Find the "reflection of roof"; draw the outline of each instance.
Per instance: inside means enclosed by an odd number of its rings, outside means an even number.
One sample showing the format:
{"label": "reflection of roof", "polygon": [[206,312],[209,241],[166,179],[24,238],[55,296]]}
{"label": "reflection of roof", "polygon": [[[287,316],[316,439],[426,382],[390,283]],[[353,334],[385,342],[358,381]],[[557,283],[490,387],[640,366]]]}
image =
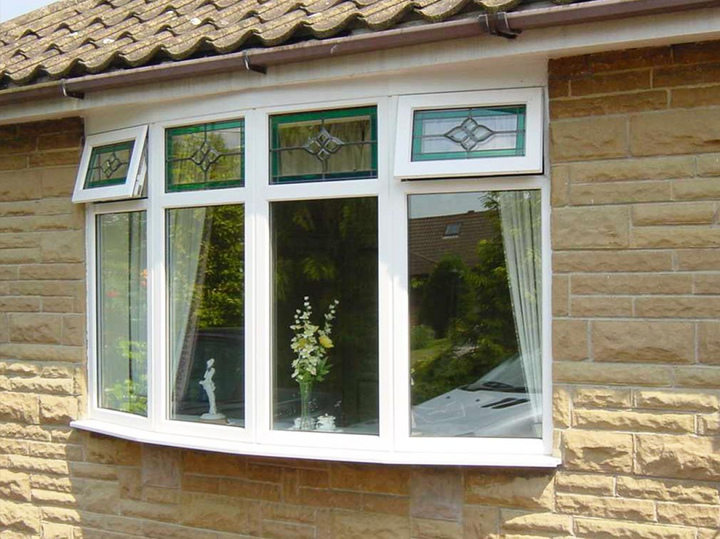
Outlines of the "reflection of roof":
{"label": "reflection of roof", "polygon": [[[552,4],[535,0],[63,0],[0,25],[0,80],[3,86],[31,84],[46,79],[67,78],[195,57],[215,56],[256,47],[271,47],[292,42],[329,38],[357,31],[383,30],[406,23],[435,23],[459,16],[487,11],[509,11],[521,8],[533,10],[535,5],[545,7]],[[560,5],[586,0],[552,0]]]}
{"label": "reflection of roof", "polygon": [[[492,211],[478,212],[471,211],[463,214],[446,215],[411,219],[409,223],[409,267],[411,276],[429,274],[436,263],[445,255],[458,255],[466,265],[471,266],[477,264],[477,245],[480,240],[493,238],[495,232],[492,221]],[[459,235],[446,236],[447,226],[461,224]]]}

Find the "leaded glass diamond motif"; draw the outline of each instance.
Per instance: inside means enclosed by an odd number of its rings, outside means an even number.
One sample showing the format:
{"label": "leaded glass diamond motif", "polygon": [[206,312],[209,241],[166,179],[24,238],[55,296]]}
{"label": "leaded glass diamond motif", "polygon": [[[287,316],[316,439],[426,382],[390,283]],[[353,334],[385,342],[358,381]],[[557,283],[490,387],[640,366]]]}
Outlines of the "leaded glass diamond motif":
{"label": "leaded glass diamond motif", "polygon": [[377,111],[375,107],[316,111],[272,116],[270,148],[271,184],[372,178],[377,177]]}
{"label": "leaded glass diamond motif", "polygon": [[92,151],[85,181],[84,188],[88,189],[118,185],[124,184],[126,180],[132,155],[134,145],[134,141],[129,141],[120,143],[103,146],[95,147]]}
{"label": "leaded glass diamond motif", "polygon": [[525,106],[511,106],[509,107],[486,107],[416,111],[413,118],[412,161],[463,159],[520,156],[525,155]]}
{"label": "leaded glass diamond motif", "polygon": [[244,182],[244,120],[232,120],[174,128],[166,131],[166,191],[180,191],[242,186]]}
{"label": "leaded glass diamond motif", "polygon": [[113,175],[123,164],[123,163],[117,156],[114,151],[101,166],[102,173],[106,179],[110,179]]}
{"label": "leaded glass diamond motif", "polygon": [[316,135],[312,137],[303,145],[303,149],[312,155],[325,162],[328,159],[334,154],[339,151],[344,144],[342,140],[332,135],[323,127]]}
{"label": "leaded glass diamond motif", "polygon": [[493,136],[495,132],[487,127],[477,122],[472,118],[468,118],[463,121],[461,125],[452,129],[444,134],[444,136],[461,145],[466,151],[470,151],[483,142]]}

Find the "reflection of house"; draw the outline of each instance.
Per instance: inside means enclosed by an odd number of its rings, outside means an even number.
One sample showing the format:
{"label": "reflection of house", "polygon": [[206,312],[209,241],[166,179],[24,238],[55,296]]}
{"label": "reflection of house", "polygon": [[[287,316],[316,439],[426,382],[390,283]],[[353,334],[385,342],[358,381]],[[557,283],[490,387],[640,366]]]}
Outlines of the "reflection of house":
{"label": "reflection of house", "polygon": [[[362,539],[551,537],[712,539],[720,526],[720,242],[717,211],[720,198],[720,13],[717,0],[427,0],[278,1],[250,0],[66,0],[0,26],[0,512],[0,535],[10,537],[188,537],[206,539],[246,537]],[[231,192],[255,211],[250,229],[267,229],[269,197],[381,197],[379,222],[392,233],[380,241],[381,400],[392,419],[379,421],[383,445],[370,435],[347,440],[333,434],[268,432],[269,414],[256,418],[257,435],[246,443],[270,440],[265,456],[239,449],[241,429],[165,421],[170,404],[163,392],[150,398],[155,431],[116,411],[91,422],[93,370],[87,328],[97,318],[88,279],[95,243],[87,241],[87,207],[70,203],[84,138],[150,124],[148,154],[153,172],[164,169],[164,130],[191,124],[236,120],[241,115],[261,128],[262,136],[247,133],[255,165],[244,170],[248,196],[236,185]],[[411,384],[402,369],[406,336],[405,246],[390,239],[404,229],[403,195],[387,201],[397,191],[521,189],[531,179],[543,187],[544,264],[543,342],[547,348],[544,393],[545,440],[431,440],[417,453],[413,445],[400,460],[393,444],[408,433],[409,408],[397,405]],[[517,90],[541,95],[544,151],[540,168],[519,178],[511,166],[492,178],[461,170],[464,159],[449,156],[442,180],[414,181],[394,172],[395,142],[412,124],[397,122],[398,110],[424,95],[426,107],[446,106],[460,94],[494,94],[483,106]],[[377,106],[379,159],[361,170],[383,171],[380,178],[309,185],[268,185],[268,114],[296,115],[325,109]],[[422,275],[441,252],[471,257],[472,245],[463,243],[468,229],[485,238],[489,224],[479,215],[418,219],[414,235],[431,237],[411,247],[410,273]],[[462,140],[473,153],[486,136],[504,152],[516,150],[518,129],[499,137],[464,112]],[[271,362],[269,338],[257,333],[245,339],[261,367]],[[162,254],[164,217],[157,211],[147,225],[154,235],[147,251]],[[338,151],[333,134],[322,133],[311,157],[320,161]],[[248,247],[258,262],[247,273],[271,266],[268,239]],[[151,304],[163,306],[163,274],[150,265]],[[195,193],[177,191],[164,197],[177,207],[198,203]],[[440,150],[417,144],[417,155],[445,152],[453,130],[442,128]],[[163,319],[151,320],[154,349],[166,347]],[[267,301],[261,317],[248,317],[247,325],[271,326]],[[267,281],[252,291],[251,303],[259,305],[271,286]],[[209,204],[225,204],[226,193],[218,189],[203,195]],[[148,186],[148,196],[167,195],[157,174]],[[404,171],[417,172],[436,164],[430,160],[407,162]],[[258,371],[247,377],[254,392],[266,381]],[[122,210],[144,208],[145,199],[133,199]],[[266,412],[272,400],[267,392],[259,407]],[[396,154],[410,160],[410,142]],[[506,159],[494,153],[488,169]]]}
{"label": "reflection of house", "polygon": [[409,275],[414,276],[426,275],[431,272],[434,265],[445,256],[458,256],[469,268],[477,262],[477,247],[478,241],[492,239],[497,233],[492,215],[487,212],[480,212],[470,211],[463,214],[445,215],[410,219],[408,232],[409,236]]}

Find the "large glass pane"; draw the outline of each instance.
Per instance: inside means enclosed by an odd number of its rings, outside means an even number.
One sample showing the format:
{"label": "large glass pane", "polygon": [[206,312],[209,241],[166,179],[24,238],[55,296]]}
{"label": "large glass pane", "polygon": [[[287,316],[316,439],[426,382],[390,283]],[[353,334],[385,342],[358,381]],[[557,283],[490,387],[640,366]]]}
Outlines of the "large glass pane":
{"label": "large glass pane", "polygon": [[85,180],[84,188],[88,189],[102,187],[125,184],[127,176],[134,145],[134,141],[129,141],[110,145],[97,147],[93,148],[91,155]]}
{"label": "large glass pane", "polygon": [[245,414],[244,385],[244,205],[227,205],[168,210],[168,307],[171,393],[172,397],[171,417],[178,420],[199,421],[243,426]]}
{"label": "large glass pane", "polygon": [[541,336],[542,332],[541,291],[540,197],[538,190],[425,195],[409,196],[409,243],[411,395],[411,432],[412,436],[537,437],[541,436]]}
{"label": "large glass pane", "polygon": [[419,111],[414,114],[412,161],[482,158],[486,157],[525,156],[525,106],[516,107],[474,108]]}
{"label": "large glass pane", "polygon": [[166,179],[168,191],[177,191],[242,186],[244,179],[244,120],[234,120],[168,129],[166,133]]}
{"label": "large glass pane", "polygon": [[99,407],[147,416],[147,279],[146,216],[145,211],[102,215],[97,217],[97,254],[98,360],[99,390]]}
{"label": "large glass pane", "polygon": [[274,257],[273,340],[274,375],[274,429],[281,429],[368,434],[378,434],[378,230],[377,201],[374,197],[353,199],[280,202],[272,204],[272,237]]}
{"label": "large glass pane", "polygon": [[271,118],[271,183],[283,183],[371,178],[377,177],[377,114],[375,106],[362,108],[312,112],[275,116]]}

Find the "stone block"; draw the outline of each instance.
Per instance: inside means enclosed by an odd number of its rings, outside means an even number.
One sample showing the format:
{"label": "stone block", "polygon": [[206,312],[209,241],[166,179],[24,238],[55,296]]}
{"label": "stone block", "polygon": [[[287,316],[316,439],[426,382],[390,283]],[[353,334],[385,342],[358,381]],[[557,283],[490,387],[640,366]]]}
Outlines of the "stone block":
{"label": "stone block", "polygon": [[719,398],[716,392],[691,391],[675,390],[637,390],[635,393],[635,406],[638,408],[645,408],[674,410],[688,412],[709,412],[716,411],[720,408]]}
{"label": "stone block", "polygon": [[697,157],[697,175],[703,177],[711,177],[720,176],[720,154],[705,154]]}
{"label": "stone block", "polygon": [[410,479],[410,514],[414,517],[426,519],[457,520],[462,519],[463,487],[463,479],[461,471],[455,468],[447,469],[422,469],[414,470]]}
{"label": "stone block", "polygon": [[720,385],[720,370],[713,366],[709,367],[694,366],[692,367],[681,367],[674,369],[675,385],[679,388],[696,388],[717,389]]}
{"label": "stone block", "polygon": [[553,358],[561,360],[567,360],[574,361],[587,359],[589,356],[588,341],[588,325],[587,321],[579,320],[555,320],[552,327],[553,333]]}
{"label": "stone block", "polygon": [[568,188],[570,181],[570,170],[568,166],[553,166],[551,169],[551,202],[553,207],[557,207],[567,205],[569,192]]}
{"label": "stone block", "polygon": [[617,73],[602,73],[587,77],[579,78],[571,81],[572,96],[584,96],[596,94],[616,93],[647,89],[651,88],[650,76],[651,72],[650,69],[640,69],[642,70],[628,71]]}
{"label": "stone block", "polygon": [[624,476],[619,476],[617,480],[617,494],[624,497],[664,501],[683,502],[701,504],[719,504],[720,500],[718,489],[709,485],[685,480],[674,480],[652,479]]}
{"label": "stone block", "polygon": [[556,498],[556,509],[559,513],[606,519],[645,521],[655,521],[655,505],[653,501],[587,495],[565,494],[558,494]]}
{"label": "stone block", "polygon": [[611,249],[621,247],[627,247],[629,243],[629,210],[625,208],[561,208],[554,211],[552,220],[553,236],[553,247],[557,250],[570,249],[574,250],[587,249]]}
{"label": "stone block", "polygon": [[461,522],[439,520],[418,518],[413,518],[411,522],[412,527],[411,532],[413,539],[464,539],[463,526]]}
{"label": "stone block", "polygon": [[41,530],[40,515],[40,508],[27,503],[17,503],[10,501],[0,500],[0,529],[9,530],[24,533],[28,535],[39,535]]}
{"label": "stone block", "polygon": [[581,162],[570,164],[572,182],[578,184],[590,183],[623,182],[634,182],[688,178],[695,176],[695,161],[693,157],[655,157]]}
{"label": "stone block", "polygon": [[632,434],[612,433],[601,431],[568,430],[565,434],[564,456],[563,460],[567,469],[594,472],[632,472],[633,460],[633,438]]}
{"label": "stone block", "polygon": [[569,492],[577,494],[591,494],[607,496],[613,496],[615,482],[613,476],[574,473],[568,472],[562,472],[557,474],[556,479],[556,489],[561,492]]}
{"label": "stone block", "polygon": [[[700,318],[715,319],[720,311],[720,297],[706,297],[684,297],[668,298],[664,297],[646,298],[637,298],[635,305],[636,311],[636,316],[650,318],[691,318],[696,319]],[[684,335],[675,335],[679,339],[684,339]]]}
{"label": "stone block", "polygon": [[37,395],[19,393],[3,392],[0,402],[0,420],[21,423],[37,424],[39,421],[39,410],[38,399]]}
{"label": "stone block", "polygon": [[525,509],[539,509],[548,510],[552,509],[553,499],[553,476],[543,473],[526,471],[522,473],[517,471],[497,472],[482,470],[467,470],[465,478],[465,502],[472,504],[495,505],[502,507]]}
{"label": "stone block", "polygon": [[592,273],[609,272],[649,272],[672,271],[672,253],[658,251],[652,252],[619,251],[603,252],[595,251],[585,251],[554,253],[553,260],[553,268],[555,273],[576,272],[588,272]]}
{"label": "stone block", "polygon": [[632,154],[637,156],[689,154],[716,152],[720,151],[720,110],[714,109],[685,109],[642,115],[635,115],[630,118],[630,146]]}
{"label": "stone block", "polygon": [[581,318],[628,318],[633,316],[633,302],[632,298],[626,297],[604,296],[591,296],[587,297],[571,297],[571,316]]}
{"label": "stone block", "polygon": [[76,397],[60,397],[45,395],[40,396],[40,422],[50,424],[60,424],[67,425],[71,421],[78,418],[78,403]]}
{"label": "stone block", "polygon": [[698,65],[675,65],[658,67],[654,70],[653,83],[654,88],[673,87],[680,87],[692,85],[709,84],[720,81],[720,64],[713,63]]}
{"label": "stone block", "polygon": [[[591,328],[592,346],[595,360],[603,361],[622,362],[690,363],[694,361],[695,353],[694,336],[695,332],[693,323],[644,321],[594,321]],[[638,316],[650,316],[650,315],[638,308]],[[638,302],[644,298],[638,298]]]}
{"label": "stone block", "polygon": [[85,259],[85,240],[84,231],[80,230],[76,231],[46,232],[42,235],[41,243],[42,261],[46,263],[82,263]]}
{"label": "stone block", "polygon": [[720,274],[705,275],[705,274],[693,275],[693,285],[695,294],[702,295],[720,295]]}
{"label": "stone block", "polygon": [[590,97],[570,98],[555,100],[551,101],[550,112],[551,120],[620,114],[626,114],[667,109],[669,101],[668,91],[663,90],[651,90],[647,91]]}
{"label": "stone block", "polygon": [[569,283],[570,281],[568,276],[554,275],[552,281],[552,304],[553,316],[560,317],[569,315]]}
{"label": "stone block", "polygon": [[702,363],[716,365],[720,364],[720,322],[702,322],[698,324],[698,358]]}
{"label": "stone block", "polygon": [[633,229],[630,243],[633,248],[654,249],[681,248],[697,248],[720,247],[720,234],[715,228],[694,226],[655,226],[651,227],[638,227]]}
{"label": "stone block", "polygon": [[668,503],[657,503],[658,521],[678,525],[705,527],[713,527],[718,528],[720,525],[720,507],[707,505]]}
{"label": "stone block", "polygon": [[653,67],[657,69],[658,67],[672,64],[673,60],[671,49],[668,45],[663,47],[651,47],[599,52],[588,55],[588,63],[593,72],[597,73],[605,71],[617,71]]}
{"label": "stone block", "polygon": [[715,204],[706,202],[700,202],[696,203],[680,203],[636,206],[633,208],[632,215],[633,224],[637,226],[685,225],[710,224],[715,221],[716,213],[716,209]]}
{"label": "stone block", "polygon": [[636,274],[608,273],[606,274],[598,274],[572,275],[571,280],[571,293],[577,295],[656,295],[691,294],[693,289],[693,279],[691,275],[675,274]]}
{"label": "stone block", "polygon": [[411,532],[409,518],[392,515],[382,515],[342,510],[332,512],[332,529],[335,537],[341,537],[349,539],[366,539],[370,537],[375,537],[385,539],[409,539]]}
{"label": "stone block", "polygon": [[672,183],[667,181],[643,181],[641,182],[622,182],[587,184],[571,184],[570,189],[570,204],[574,206],[590,206],[607,205],[623,203],[631,203],[666,202],[672,200]]}
{"label": "stone block", "polygon": [[465,538],[486,537],[490,537],[498,531],[500,511],[497,508],[471,505],[465,505],[463,514],[464,534]]}
{"label": "stone block", "polygon": [[101,464],[114,464],[124,466],[139,466],[141,463],[141,445],[137,443],[119,439],[98,435],[92,434],[87,438],[86,453],[86,461]]}
{"label": "stone block", "polygon": [[16,500],[28,502],[31,500],[31,495],[30,476],[23,473],[17,473],[7,470],[0,469],[0,497],[9,500]]}
{"label": "stone block", "polygon": [[676,88],[671,91],[671,108],[686,108],[716,106],[720,103],[720,85],[695,88]]}
{"label": "stone block", "polygon": [[242,456],[218,455],[213,453],[197,451],[183,451],[181,455],[182,472],[207,475],[230,477],[247,477],[247,458]]}
{"label": "stone block", "polygon": [[390,466],[345,464],[346,463],[331,463],[331,488],[338,489],[398,495],[408,495],[410,488],[410,473],[407,468]]}
{"label": "stone block", "polygon": [[555,163],[592,159],[604,159],[622,157],[627,155],[627,139],[626,118],[599,118],[572,120],[552,123],[550,136],[551,160]]}
{"label": "stone block", "polygon": [[553,389],[553,423],[555,428],[568,428],[571,426],[570,403],[571,403],[569,391],[565,388],[560,386],[555,386]]}
{"label": "stone block", "polygon": [[573,414],[573,423],[576,427],[592,429],[604,429],[616,431],[647,432],[693,433],[695,429],[695,417],[690,414],[683,414],[639,412],[624,410],[617,411],[601,410],[576,410]]}
{"label": "stone block", "polygon": [[553,377],[556,382],[569,383],[579,383],[595,385],[602,384],[627,386],[630,379],[636,386],[650,387],[669,386],[673,383],[673,372],[671,368],[656,365],[618,364],[599,362],[555,362],[553,368]]}
{"label": "stone block", "polygon": [[308,525],[294,523],[266,520],[262,522],[262,537],[266,537],[270,539],[315,539],[315,527]]}
{"label": "stone block", "polygon": [[682,249],[676,251],[677,263],[677,269],[680,271],[704,271],[708,270],[715,271],[720,270],[720,249]]}
{"label": "stone block", "polygon": [[142,481],[143,485],[172,488],[176,488],[180,486],[180,475],[181,455],[180,451],[172,448],[150,445],[142,445]]}
{"label": "stone block", "polygon": [[503,509],[501,512],[501,528],[503,532],[532,535],[538,534],[547,534],[552,536],[571,535],[572,525],[571,519],[569,516],[550,513],[540,513]]}
{"label": "stone block", "polygon": [[627,389],[597,388],[575,388],[573,392],[573,404],[575,408],[629,408],[631,404],[631,391]]}
{"label": "stone block", "polygon": [[642,475],[669,478],[696,480],[716,481],[720,480],[720,454],[716,449],[716,440],[707,438],[694,438],[686,436],[680,436],[641,434],[636,437],[636,471]]}
{"label": "stone block", "polygon": [[57,344],[61,343],[61,318],[59,315],[47,314],[13,314],[9,316],[11,342],[22,343],[38,343]]}
{"label": "stone block", "polygon": [[577,535],[583,537],[591,537],[595,539],[695,539],[695,531],[689,528],[661,525],[643,524],[627,522],[620,522],[607,520],[575,518],[575,530]]}

